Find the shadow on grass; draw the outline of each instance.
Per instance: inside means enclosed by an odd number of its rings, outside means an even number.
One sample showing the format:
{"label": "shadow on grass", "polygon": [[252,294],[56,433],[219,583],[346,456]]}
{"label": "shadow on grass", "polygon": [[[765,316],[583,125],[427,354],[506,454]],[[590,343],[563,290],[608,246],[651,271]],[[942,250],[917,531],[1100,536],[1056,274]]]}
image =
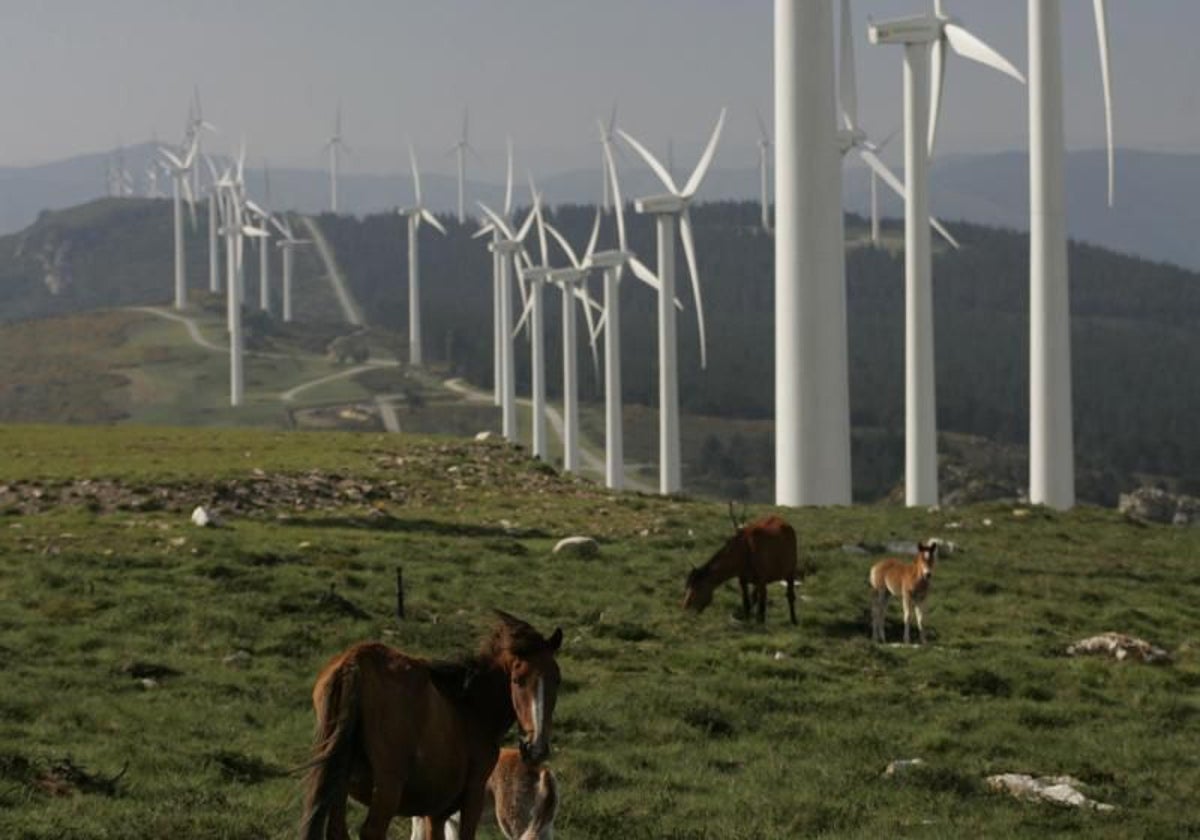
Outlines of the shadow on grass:
{"label": "shadow on grass", "polygon": [[420,532],[444,536],[477,538],[486,537],[528,539],[548,538],[549,534],[539,529],[507,529],[503,527],[439,521],[425,518],[405,519],[388,516],[365,515],[361,516],[341,516],[306,519],[302,518],[289,518],[281,522],[284,526],[339,529],[360,529],[399,533],[411,533]]}

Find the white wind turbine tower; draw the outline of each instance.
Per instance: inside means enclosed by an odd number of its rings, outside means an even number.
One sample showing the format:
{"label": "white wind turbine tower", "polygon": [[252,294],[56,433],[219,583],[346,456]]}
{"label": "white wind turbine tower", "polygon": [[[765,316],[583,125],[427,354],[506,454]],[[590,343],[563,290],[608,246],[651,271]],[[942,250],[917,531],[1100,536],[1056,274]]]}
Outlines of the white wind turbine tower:
{"label": "white wind turbine tower", "polygon": [[174,305],[177,310],[185,309],[187,302],[187,292],[185,270],[182,200],[185,196],[190,207],[194,201],[189,180],[189,175],[195,162],[196,148],[194,141],[187,151],[180,156],[163,147],[159,151],[169,169],[173,182],[175,262],[174,266]]}
{"label": "white wind turbine tower", "polygon": [[[938,498],[932,290],[927,170],[929,151],[934,141],[944,73],[946,45],[963,55],[1005,73],[1024,83],[1022,75],[1001,55],[941,12],[941,2],[937,0],[935,14],[870,24],[868,33],[871,44],[904,44],[904,117],[906,197],[905,207],[906,315],[906,501],[909,506],[937,505]],[[937,99],[930,107],[930,48],[936,44],[932,95]]]}
{"label": "white wind turbine tower", "polygon": [[262,234],[256,237],[259,254],[259,311],[270,312],[269,254],[270,242],[270,229],[273,218],[270,211],[270,185],[268,164],[264,159],[263,167],[264,185],[263,204],[261,206],[247,199],[245,203],[247,208],[259,218],[259,223]]}
{"label": "white wind turbine tower", "polygon": [[463,112],[462,132],[459,140],[448,149],[447,154],[455,154],[457,159],[457,206],[458,222],[461,224],[465,222],[465,160],[467,151],[475,153],[474,148],[470,146],[468,139],[468,113],[465,108]]}
{"label": "white wind turbine tower", "polygon": [[343,150],[350,154],[350,149],[342,137],[342,125],[341,104],[339,103],[336,110],[334,132],[327,140],[325,147],[329,154],[331,197],[331,212],[338,213],[338,191],[337,186],[339,154],[339,150]]}
{"label": "white wind turbine tower", "polygon": [[[494,334],[493,351],[494,405],[503,406],[503,338],[504,328],[501,322],[501,260],[507,259],[495,245],[503,238],[503,231],[489,220],[474,234],[473,239],[492,233],[492,242],[488,249],[492,251],[493,263],[493,330]],[[502,217],[511,228],[513,182],[513,144],[510,136],[506,140],[506,182]]]}
{"label": "white wind turbine tower", "polygon": [[775,358],[776,504],[789,506],[851,503],[848,375],[841,182],[834,97],[834,22],[832,0],[774,0],[775,222]]}
{"label": "white wind turbine tower", "polygon": [[[1065,510],[1075,505],[1067,235],[1065,209],[1061,12],[1059,0],[1028,0],[1030,173],[1030,501]],[[1105,111],[1108,164],[1108,204],[1112,207],[1114,164],[1112,101],[1105,0],[1094,0],[1093,6],[1098,38]]]}
{"label": "white wind turbine tower", "polygon": [[600,131],[600,137],[602,148],[601,170],[602,174],[602,194],[601,207],[604,212],[609,212],[613,207],[613,198],[611,193],[610,172],[615,176],[615,164],[609,151],[615,139],[617,111],[617,106],[615,102],[611,109],[608,121],[604,122],[597,121]]}
{"label": "white wind turbine tower", "polygon": [[298,246],[310,244],[312,240],[296,238],[286,217],[272,217],[271,222],[283,237],[275,244],[281,249],[282,271],[282,317],[284,322],[291,322],[293,318],[292,300],[294,249]]}
{"label": "white wind turbine tower", "polygon": [[759,155],[760,185],[761,217],[761,225],[764,232],[769,235],[773,233],[770,218],[770,207],[768,183],[769,175],[769,161],[772,145],[771,138],[761,114],[756,111],[756,117],[760,133],[760,139],[758,143]]}
{"label": "white wind turbine tower", "polygon": [[211,181],[209,186],[208,205],[208,235],[209,257],[209,291],[215,294],[221,290],[218,247],[218,231],[220,226],[218,206],[221,201],[219,183],[221,179],[212,160],[208,155],[204,155],[204,160],[210,174]]}
{"label": "white wind turbine tower", "polygon": [[419,170],[414,149],[410,142],[409,155],[413,176],[415,203],[413,207],[398,211],[407,219],[408,243],[409,314],[409,365],[419,367],[423,365],[420,307],[418,233],[422,220],[427,221],[444,236],[447,231],[431,212],[423,206]]}
{"label": "white wind turbine tower", "polygon": [[502,433],[506,440],[515,442],[518,438],[515,386],[515,359],[513,343],[513,326],[511,270],[520,271],[520,259],[524,251],[523,240],[530,230],[535,217],[536,208],[532,209],[519,230],[514,231],[508,221],[480,202],[479,206],[498,232],[498,236],[489,246],[498,259],[499,282],[496,303],[499,309],[500,335]]}
{"label": "white wind turbine tower", "polygon": [[706,364],[706,347],[702,300],[696,266],[694,240],[688,207],[712,160],[720,135],[726,112],[722,109],[714,131],[693,173],[682,189],[677,186],[669,171],[639,142],[624,130],[617,131],[645,161],[669,190],[668,194],[638,199],[635,203],[637,212],[655,215],[657,225],[657,278],[661,285],[658,302],[660,452],[660,492],[665,495],[681,490],[681,480],[675,307],[675,229],[677,221],[692,284],[698,321],[702,369]]}

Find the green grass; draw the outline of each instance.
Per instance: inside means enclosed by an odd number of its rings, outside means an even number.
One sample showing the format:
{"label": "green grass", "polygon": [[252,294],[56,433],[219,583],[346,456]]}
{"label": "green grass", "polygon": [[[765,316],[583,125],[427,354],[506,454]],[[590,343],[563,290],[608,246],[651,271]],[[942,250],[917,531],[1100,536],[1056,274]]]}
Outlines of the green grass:
{"label": "green grass", "polygon": [[[789,626],[781,588],[772,588],[765,629],[732,620],[738,598],[728,586],[701,617],[680,611],[683,576],[714,549],[729,527],[722,505],[607,493],[584,481],[565,479],[507,447],[432,437],[124,427],[102,429],[0,426],[0,592],[0,836],[36,838],[279,838],[293,836],[300,808],[297,779],[286,772],[304,760],[313,724],[308,691],[321,662],[353,641],[374,637],[422,654],[449,655],[470,645],[496,606],[565,632],[553,762],[563,797],[557,827],[564,838],[647,838],[1181,836],[1200,831],[1200,763],[1192,735],[1199,720],[1200,532],[1131,523],[1111,512],[1084,508],[1066,515],[994,505],[934,512],[887,507],[788,511],[813,570],[801,588],[800,627]],[[213,531],[191,528],[183,501],[151,513],[60,501],[71,478],[118,478],[126,487],[223,498],[222,487],[314,471],[369,483],[379,491],[367,502],[348,495],[302,510],[260,488],[250,495],[264,506]],[[962,546],[939,564],[931,596],[928,647],[877,646],[868,642],[865,576],[873,557],[844,553],[842,544],[936,536]],[[1076,775],[1094,797],[1118,806],[1112,815],[1066,811],[987,793],[983,776],[1005,771]],[[1137,634],[1173,651],[1165,667],[1067,658],[1066,644],[1105,629]],[[65,756],[93,773],[110,777],[129,764],[116,792],[49,796],[36,781]],[[555,539],[576,532],[598,537],[602,556],[588,560],[551,555]],[[149,689],[121,670],[130,661],[165,664],[179,672]],[[370,616],[356,620],[319,604],[331,585]],[[393,581],[395,566],[403,565],[410,619],[395,621]],[[918,757],[926,766],[900,779],[881,778],[889,760]],[[14,501],[32,482],[44,491],[41,501]],[[238,649],[251,654],[243,668],[223,662]],[[889,637],[901,632],[894,606]]]}

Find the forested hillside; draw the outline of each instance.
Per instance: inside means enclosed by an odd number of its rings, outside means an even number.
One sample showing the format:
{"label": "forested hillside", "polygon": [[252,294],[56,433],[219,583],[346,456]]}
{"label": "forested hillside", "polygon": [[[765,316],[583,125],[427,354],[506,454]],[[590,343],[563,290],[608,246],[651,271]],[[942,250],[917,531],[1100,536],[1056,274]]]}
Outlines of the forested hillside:
{"label": "forested hillside", "polygon": [[[1156,264],[1087,246],[1071,247],[1075,414],[1082,497],[1111,504],[1116,492],[1148,477],[1178,479],[1193,491],[1200,489],[1200,445],[1189,421],[1200,414],[1200,276],[1169,265]],[[686,472],[729,495],[760,495],[773,470],[769,422],[773,414],[773,243],[758,227],[758,207],[752,203],[719,203],[692,208],[708,332],[708,370],[700,370],[694,303],[681,250],[676,258],[679,272],[680,392],[684,406]],[[952,226],[963,250],[937,246],[934,263],[939,428],[996,441],[1008,489],[1023,487],[1021,451],[1027,434],[1028,248],[1026,234],[961,224]],[[170,203],[165,201],[103,201],[44,216],[24,233],[0,239],[0,320],[135,303],[164,303],[170,298]],[[850,365],[856,495],[864,500],[885,496],[902,479],[903,405],[903,257],[898,224],[885,225],[884,248],[870,247],[862,220],[850,215],[847,228]],[[473,227],[446,219],[449,235],[442,237],[428,225],[421,228],[422,297],[426,355],[482,386],[490,386],[492,373],[491,256]],[[318,219],[369,322],[403,331],[407,329],[406,239],[401,218],[391,213],[360,218],[326,215]],[[654,406],[657,359],[653,292],[629,274],[622,282],[624,382],[627,403]],[[309,248],[297,262],[298,311],[306,321],[336,318],[322,268]],[[561,384],[560,297],[552,288],[546,295],[548,379],[552,398]],[[563,206],[547,215],[581,251],[595,215],[591,207]],[[197,228],[188,230],[188,269],[193,287],[206,284],[205,217],[200,211]],[[653,264],[653,224],[628,209],[629,246]],[[585,346],[580,348],[583,399],[602,399],[597,371]],[[695,416],[741,419],[735,434],[716,435]],[[524,339],[518,344],[518,390],[529,393],[529,356]],[[979,449],[954,434],[941,443],[943,453]],[[257,284],[257,259],[247,265],[251,301]],[[606,219],[600,246],[612,244],[612,223]],[[566,264],[553,244],[552,263]]]}

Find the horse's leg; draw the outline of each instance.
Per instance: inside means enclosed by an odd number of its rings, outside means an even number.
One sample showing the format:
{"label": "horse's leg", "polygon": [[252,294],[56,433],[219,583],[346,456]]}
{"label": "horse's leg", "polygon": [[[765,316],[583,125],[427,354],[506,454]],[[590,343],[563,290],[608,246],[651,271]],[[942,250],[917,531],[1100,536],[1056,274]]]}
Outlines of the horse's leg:
{"label": "horse's leg", "polygon": [[921,602],[914,602],[914,607],[921,644],[926,644],[926,639],[923,624],[923,610]]}
{"label": "horse's leg", "polygon": [[426,828],[426,819],[422,817],[413,817],[411,820],[411,827],[410,840],[429,840]]}
{"label": "horse's leg", "polygon": [[481,820],[485,802],[486,780],[468,778],[459,813],[459,840],[475,840],[477,830]]}
{"label": "horse's leg", "polygon": [[749,620],[751,613],[751,604],[748,578],[744,575],[739,575],[739,582],[741,590],[743,607],[742,615],[744,619]]}
{"label": "horse's leg", "polygon": [[767,598],[767,583],[764,581],[758,581],[756,585],[757,611],[757,619],[759,624],[765,624],[765,614]]}
{"label": "horse's leg", "polygon": [[326,840],[349,840],[349,832],[347,826],[347,803],[345,797],[331,805],[329,818],[326,827]]}
{"label": "horse's leg", "polygon": [[796,599],[795,590],[795,582],[794,575],[787,578],[787,598],[792,625],[798,625],[795,609],[795,603]]}
{"label": "horse's leg", "polygon": [[[360,840],[386,840],[389,826],[398,809],[402,794],[405,779],[402,774],[377,771],[375,775],[375,784],[369,804],[367,816],[360,828]],[[429,834],[429,840],[441,840],[441,832],[435,827]]]}
{"label": "horse's leg", "polygon": [[902,601],[904,625],[904,644],[910,644],[910,617],[912,606],[911,595],[907,592],[902,592]]}

